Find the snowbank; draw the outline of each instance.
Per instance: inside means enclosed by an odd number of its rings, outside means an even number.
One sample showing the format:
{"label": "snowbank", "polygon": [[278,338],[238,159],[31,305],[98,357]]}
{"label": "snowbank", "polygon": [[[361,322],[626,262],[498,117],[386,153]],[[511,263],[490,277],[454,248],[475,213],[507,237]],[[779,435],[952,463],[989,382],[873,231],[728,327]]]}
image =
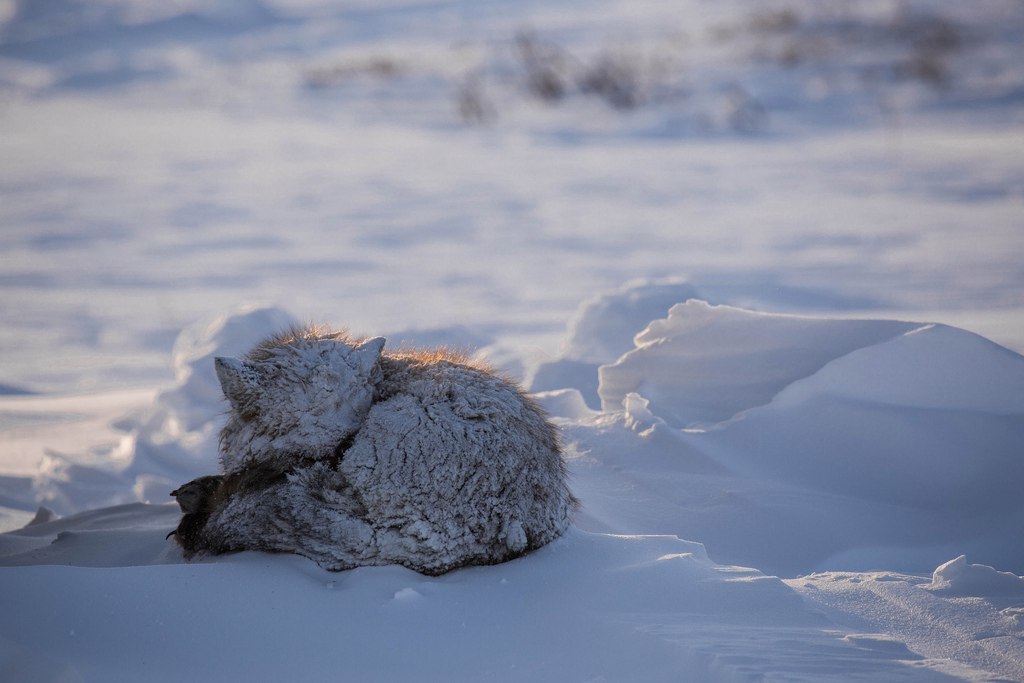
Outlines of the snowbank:
{"label": "snowbank", "polygon": [[0,537],[0,597],[10,618],[0,620],[0,652],[6,673],[22,681],[66,679],[119,681],[295,679],[502,681],[533,680],[677,680],[682,673],[692,680],[744,680],[765,671],[786,680],[849,680],[850,676],[928,681],[957,665],[920,656],[887,639],[852,637],[805,603],[796,590],[755,570],[715,565],[700,545],[671,537],[595,535],[577,531],[517,561],[429,578],[399,567],[365,568],[334,575],[299,557],[245,553],[184,565],[162,538],[174,523],[167,506],[133,505],[47,523]]}
{"label": "snowbank", "polygon": [[[299,557],[244,553],[187,563],[166,536],[180,517],[175,505],[127,504],[50,520],[44,513],[27,528],[0,536],[1,600],[18,619],[0,620],[0,652],[5,668],[23,679],[179,680],[197,670],[221,678],[345,675],[367,680],[406,678],[458,680],[536,680],[619,679],[673,680],[684,670],[696,680],[734,680],[769,672],[787,680],[990,678],[992,672],[1019,677],[1019,609],[1023,578],[958,558],[935,569],[931,582],[912,574],[853,574],[834,571],[882,566],[920,571],[960,552],[1010,570],[1024,566],[1020,548],[1008,542],[1024,519],[1018,492],[1023,478],[1016,447],[1024,436],[1024,357],[956,328],[904,322],[815,318],[759,313],[692,300],[675,305],[635,336],[634,348],[598,370],[605,411],[588,407],[578,386],[536,394],[561,427],[575,492],[584,502],[573,530],[561,540],[513,562],[429,578],[393,566],[330,574]],[[124,501],[126,491],[158,502],[185,477],[214,471],[220,397],[212,372],[214,356],[236,354],[292,318],[276,309],[241,311],[185,330],[175,347],[176,387],[160,393],[147,417],[121,425],[131,434],[114,466],[104,469],[93,459],[65,456],[66,467],[37,472],[35,492],[61,492],[33,502]],[[648,301],[619,292],[587,304],[586,325],[624,339],[636,324],[626,299],[644,311]],[[987,654],[914,629],[914,615],[923,612],[957,638],[968,632],[988,635]],[[975,608],[964,626],[963,595],[1004,602]],[[832,571],[782,582],[769,574],[792,575],[818,568]],[[253,657],[252,652],[286,652],[288,657]],[[394,642],[402,643],[402,658],[387,655]]]}
{"label": "snowbank", "polygon": [[[576,523],[591,532],[665,534],[702,539],[715,561],[755,567],[784,576],[824,569],[923,571],[963,552],[1002,569],[1024,571],[1024,548],[1004,541],[1024,520],[1024,507],[1018,494],[1024,478],[1018,445],[1024,437],[1024,358],[975,335],[947,326],[891,321],[801,317],[748,311],[691,300],[671,307],[666,317],[653,320],[636,336],[634,349],[585,376],[563,375],[566,386],[536,396],[560,424],[577,492],[586,503]],[[223,407],[212,368],[214,355],[235,355],[293,318],[278,310],[256,308],[188,328],[179,337],[174,356],[178,386],[161,393],[146,417],[117,422],[128,433],[117,446],[116,457],[69,453],[49,456],[28,484],[12,478],[4,482],[10,506],[28,515],[42,504],[61,514],[134,500],[161,502],[178,483],[217,470],[216,443]],[[581,309],[585,327],[628,339],[638,315],[662,304],[663,289],[688,286],[640,283],[592,300]],[[591,376],[599,376],[605,411],[595,411],[582,397]]]}
{"label": "snowbank", "polygon": [[[248,307],[232,313],[197,322],[183,330],[176,340],[172,356],[176,386],[159,394],[151,414],[142,419],[134,430],[136,440],[134,457],[128,473],[140,477],[155,477],[141,481],[140,498],[158,500],[163,489],[189,478],[218,470],[217,438],[226,408],[223,395],[214,367],[214,357],[238,357],[250,350],[255,343],[272,333],[283,330],[299,321],[281,309]],[[154,479],[165,473],[178,480]]]}
{"label": "snowbank", "polygon": [[563,428],[588,505],[580,524],[594,531],[664,533],[702,539],[715,559],[788,575],[826,568],[925,570],[960,550],[1003,568],[1024,569],[1024,548],[1004,540],[1024,519],[1024,505],[1016,492],[1024,481],[1024,465],[1018,445],[1024,441],[1024,357],[966,331],[946,326],[895,321],[804,317],[763,313],[691,301],[677,306],[636,336],[636,348],[598,370],[604,414],[586,413],[570,391],[543,394],[549,410],[566,418]]}
{"label": "snowbank", "polygon": [[839,493],[889,503],[944,510],[955,508],[963,518],[1021,510],[1014,492],[1024,480],[1024,461],[1020,456],[1024,430],[1024,358],[963,330],[940,326],[923,326],[912,332],[853,352],[823,368],[821,372],[785,388],[768,407],[749,413],[715,437],[729,451],[728,462],[747,471]]}
{"label": "snowbank", "polygon": [[674,278],[665,280],[640,280],[629,282],[617,290],[596,294],[580,305],[568,324],[567,335],[560,358],[540,363],[534,368],[525,382],[532,392],[541,392],[569,387],[575,387],[589,406],[596,408],[600,406],[597,369],[600,365],[613,362],[624,353],[633,348],[633,339],[651,320],[662,317],[675,304],[698,296],[697,290],[686,281]]}
{"label": "snowbank", "polygon": [[[126,415],[104,412],[95,420],[107,423],[104,430],[83,431],[74,419],[65,430],[69,436],[65,438],[58,427],[47,432],[49,438],[57,438],[59,443],[67,443],[67,449],[47,449],[31,476],[0,477],[0,502],[15,510],[35,510],[40,504],[62,515],[100,506],[120,504],[136,500],[164,502],[177,485],[196,476],[218,471],[217,442],[224,412],[223,397],[214,372],[213,358],[218,355],[233,356],[247,351],[258,340],[295,322],[293,317],[279,309],[248,307],[185,327],[178,336],[172,356],[176,385],[158,393],[151,404]],[[81,411],[86,415],[109,403],[120,406],[125,402],[121,392],[105,396],[83,396],[80,400],[91,408]],[[112,443],[83,444],[76,441],[83,433],[97,439],[114,439]],[[22,411],[29,405],[22,400],[15,409]],[[51,419],[43,409],[42,420]]]}
{"label": "snowbank", "polygon": [[652,402],[653,410],[671,424],[684,427],[723,421],[744,410],[768,403],[783,388],[820,370],[826,364],[857,349],[875,344],[917,327],[910,323],[813,318],[760,313],[723,306],[711,306],[700,300],[674,305],[665,319],[652,321],[636,338],[636,347],[614,362],[600,367],[600,394],[603,410],[616,410],[629,392],[639,393]]}
{"label": "snowbank", "polygon": [[937,594],[959,596],[996,597],[1024,600],[1024,578],[1009,572],[996,571],[992,566],[976,564],[968,564],[966,556],[962,555],[937,568],[933,573],[931,583],[921,587]]}

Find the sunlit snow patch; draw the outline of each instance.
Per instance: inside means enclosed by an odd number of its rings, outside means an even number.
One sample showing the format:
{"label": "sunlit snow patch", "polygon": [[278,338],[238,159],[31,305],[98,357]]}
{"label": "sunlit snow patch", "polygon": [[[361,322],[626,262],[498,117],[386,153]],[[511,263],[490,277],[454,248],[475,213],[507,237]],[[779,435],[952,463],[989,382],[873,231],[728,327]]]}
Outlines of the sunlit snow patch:
{"label": "sunlit snow patch", "polygon": [[634,347],[634,336],[645,328],[649,321],[664,316],[673,305],[698,296],[697,290],[688,282],[675,278],[654,280],[638,280],[628,283],[617,290],[596,295],[581,304],[568,325],[567,337],[561,357],[538,365],[527,379],[526,384],[534,392],[548,391],[571,387],[577,389],[586,403],[593,408],[599,407],[597,369],[602,364],[611,363]]}
{"label": "sunlit snow patch", "polygon": [[654,319],[635,339],[636,346],[614,362],[600,367],[600,396],[603,410],[616,410],[629,392],[637,392],[651,401],[653,411],[677,427],[720,422],[742,411],[769,402],[778,392],[795,381],[810,376],[838,357],[914,329],[914,323],[833,319],[762,313],[693,300],[673,306],[665,319]]}
{"label": "sunlit snow patch", "polygon": [[937,568],[933,574],[931,583],[920,587],[938,594],[957,596],[995,596],[1024,599],[1024,577],[1008,572],[999,571],[990,566],[977,564],[968,564],[966,556],[961,555]]}

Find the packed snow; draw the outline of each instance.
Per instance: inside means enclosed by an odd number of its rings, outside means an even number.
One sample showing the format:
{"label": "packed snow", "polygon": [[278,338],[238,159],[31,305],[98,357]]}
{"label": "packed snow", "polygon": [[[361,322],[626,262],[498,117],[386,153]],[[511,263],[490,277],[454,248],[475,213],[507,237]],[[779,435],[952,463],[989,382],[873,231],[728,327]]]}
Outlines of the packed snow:
{"label": "packed snow", "polygon": [[[229,2],[0,2],[0,599],[0,679],[16,681],[258,680],[617,681],[1024,681],[1024,154],[1024,8],[1018,1],[834,3],[792,2],[389,2],[332,4],[313,0],[241,0]],[[169,492],[190,479],[219,471],[218,437],[228,414],[213,358],[238,357],[267,335],[311,320],[387,338],[387,349],[436,344],[470,353],[523,384],[557,427],[579,509],[562,537],[513,561],[428,576],[392,564],[331,573],[299,555],[244,552],[186,560],[169,535],[182,517]]]}

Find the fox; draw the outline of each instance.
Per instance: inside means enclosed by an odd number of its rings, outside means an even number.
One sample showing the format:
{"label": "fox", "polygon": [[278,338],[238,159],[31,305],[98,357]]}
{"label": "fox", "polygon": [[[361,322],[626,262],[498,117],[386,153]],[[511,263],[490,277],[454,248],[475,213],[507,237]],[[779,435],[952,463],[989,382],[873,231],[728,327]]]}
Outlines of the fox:
{"label": "fox", "polygon": [[227,420],[220,434],[220,474],[203,476],[172,491],[183,514],[172,536],[188,558],[246,550],[299,554],[332,571],[395,564],[432,576],[466,566],[502,563],[544,546],[564,534],[579,503],[571,491],[557,430],[542,409],[515,383],[479,361],[445,348],[386,350],[384,337],[356,338],[345,331],[309,325],[291,328],[266,338],[241,358],[215,358],[215,371],[228,405]]}

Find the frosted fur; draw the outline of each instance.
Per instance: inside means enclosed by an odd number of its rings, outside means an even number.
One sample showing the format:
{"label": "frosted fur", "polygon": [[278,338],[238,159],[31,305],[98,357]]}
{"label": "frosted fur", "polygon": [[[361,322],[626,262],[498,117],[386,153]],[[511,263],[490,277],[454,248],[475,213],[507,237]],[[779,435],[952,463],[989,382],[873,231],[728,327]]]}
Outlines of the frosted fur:
{"label": "frosted fur", "polygon": [[225,474],[216,490],[196,504],[194,490],[205,491],[206,486],[179,489],[191,494],[176,536],[188,554],[248,549],[299,553],[332,570],[397,563],[427,574],[438,574],[463,565],[498,563],[551,542],[567,528],[575,502],[569,490],[555,430],[539,408],[511,383],[444,351],[382,354],[383,339],[355,342],[334,333],[294,332],[259,346],[243,360],[217,359],[217,373],[232,409],[222,435],[221,458]]}
{"label": "frosted fur", "polygon": [[292,331],[280,345],[272,346],[272,339],[254,350],[247,360],[217,358],[215,364],[218,377],[231,407],[228,421],[221,435],[221,464],[227,474],[252,466],[278,466],[282,469],[292,466],[295,454],[318,459],[332,454],[337,444],[357,431],[372,403],[374,390],[372,374],[376,372],[384,342],[382,338],[371,339],[354,346],[332,337],[324,338]]}

